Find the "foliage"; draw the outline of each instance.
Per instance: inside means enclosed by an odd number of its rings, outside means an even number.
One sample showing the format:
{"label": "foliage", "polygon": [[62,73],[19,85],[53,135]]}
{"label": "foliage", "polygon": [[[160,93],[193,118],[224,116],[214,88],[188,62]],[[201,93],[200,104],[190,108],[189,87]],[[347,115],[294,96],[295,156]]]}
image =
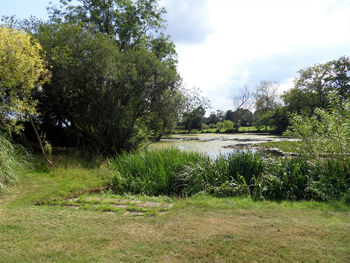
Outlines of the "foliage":
{"label": "foliage", "polygon": [[179,79],[176,70],[166,61],[160,61],[155,54],[145,48],[131,49],[121,52],[116,48],[112,39],[101,33],[92,34],[81,25],[74,25],[66,24],[41,24],[38,30],[37,36],[47,53],[49,63],[52,67],[52,79],[51,83],[44,85],[43,90],[39,97],[39,108],[42,115],[41,123],[53,126],[63,127],[75,133],[76,141],[80,141],[103,153],[110,154],[136,148],[144,139],[151,135],[150,129],[154,129],[154,135],[158,136],[174,122],[176,118],[179,97],[177,87]]}
{"label": "foliage", "polygon": [[312,112],[316,108],[327,108],[329,104],[329,94],[334,91],[341,99],[345,99],[349,98],[350,90],[350,76],[348,72],[350,71],[350,57],[340,57],[339,59],[333,60],[322,64],[318,64],[308,68],[299,71],[298,76],[295,81],[295,88],[284,94],[284,99],[289,111],[295,111],[299,113],[307,108]]}
{"label": "foliage", "polygon": [[219,131],[228,130],[233,130],[234,128],[234,123],[232,121],[228,120],[223,120],[225,121],[218,122],[216,125],[216,126]]}
{"label": "foliage", "polygon": [[271,110],[270,118],[272,119],[268,120],[270,121],[266,120],[269,124],[271,126],[274,128],[274,132],[282,134],[285,130],[286,131],[289,125],[289,113],[287,112],[287,108],[284,106],[277,106],[272,112]]}
{"label": "foliage", "polygon": [[330,101],[331,105],[326,109],[316,108],[313,115],[310,117],[306,114],[294,115],[291,120],[291,131],[294,136],[299,139],[297,151],[306,158],[320,160],[325,157],[335,160],[339,160],[345,162],[349,160],[350,138],[350,108],[349,101],[340,101],[338,97],[334,94],[330,96]]}
{"label": "foliage", "polygon": [[28,115],[32,115],[36,113],[35,107],[37,103],[32,97],[32,92],[49,80],[49,73],[43,60],[41,54],[42,49],[41,45],[27,34],[17,30],[5,27],[0,25],[0,114],[1,128],[11,129],[18,131],[23,128],[18,122],[20,120],[25,120]]}
{"label": "foliage", "polygon": [[163,15],[165,10],[159,7],[157,0],[121,1],[93,1],[89,0],[71,1],[62,0],[59,7],[51,5],[49,9],[50,19],[47,23],[33,19],[26,21],[9,20],[19,28],[24,28],[38,39],[42,46],[52,72],[52,82],[43,85],[41,92],[34,92],[38,103],[40,116],[35,119],[41,130],[46,133],[49,140],[65,146],[77,146],[95,150],[109,155],[126,150],[134,149],[147,138],[159,140],[162,135],[169,132],[179,120],[179,115],[183,108],[184,97],[179,90],[181,81],[176,68],[177,58],[175,46],[168,36],[158,32],[164,25]]}
{"label": "foliage", "polygon": [[[164,26],[163,15],[166,9],[158,7],[158,0],[138,0],[134,1],[130,0],[111,0],[107,1],[99,0],[80,0],[76,1],[68,0],[60,0],[61,6],[58,8],[52,5],[49,9],[51,20],[59,22],[63,21],[74,24],[83,23],[89,30],[106,34],[113,37],[116,41],[120,50],[124,50],[138,46],[147,44],[154,39],[152,34]],[[165,55],[169,55],[167,52]]]}
{"label": "foliage", "polygon": [[165,90],[162,95],[159,97],[157,102],[152,105],[151,113],[146,124],[148,128],[152,131],[152,140],[159,141],[164,134],[168,134],[175,129],[177,123],[178,123],[179,119],[182,109],[184,100],[182,95],[179,91],[174,89],[175,90]]}
{"label": "foliage", "polygon": [[229,120],[235,122],[237,117],[238,122],[238,126],[241,127],[251,126],[253,123],[253,113],[248,109],[244,109],[240,108],[235,111],[228,110],[225,115],[225,120]]}
{"label": "foliage", "polygon": [[181,91],[184,101],[182,115],[182,124],[185,126],[189,133],[191,133],[192,129],[201,129],[201,126],[206,109],[210,108],[210,104],[209,100],[201,95],[201,91],[197,88],[189,89],[184,89],[184,87]]}
{"label": "foliage", "polygon": [[27,159],[28,155],[24,152],[22,148],[15,146],[8,140],[2,135],[0,137],[0,196],[6,192],[8,186],[16,183],[18,179],[18,175],[22,173],[24,168],[28,165]]}

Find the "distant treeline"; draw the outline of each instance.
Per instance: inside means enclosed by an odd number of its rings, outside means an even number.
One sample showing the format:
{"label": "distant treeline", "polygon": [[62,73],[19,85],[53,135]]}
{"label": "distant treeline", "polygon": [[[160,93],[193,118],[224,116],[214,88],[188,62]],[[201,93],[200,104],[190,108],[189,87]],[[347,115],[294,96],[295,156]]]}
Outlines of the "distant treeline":
{"label": "distant treeline", "polygon": [[206,118],[204,109],[199,107],[185,118],[179,123],[178,128],[190,131],[193,129],[201,130],[212,129],[223,130],[231,132],[238,132],[239,127],[255,126],[258,131],[267,131],[267,126],[277,133],[285,132],[290,123],[290,119],[293,115],[304,113],[311,116],[317,108],[326,109],[330,106],[330,94],[334,92],[341,102],[350,98],[350,61],[349,57],[342,57],[323,64],[318,64],[308,68],[299,71],[294,82],[294,87],[280,96],[277,93],[278,87],[278,83],[262,81],[252,94],[247,89],[242,91],[240,96],[234,98],[233,109],[225,112],[220,110],[212,113]]}

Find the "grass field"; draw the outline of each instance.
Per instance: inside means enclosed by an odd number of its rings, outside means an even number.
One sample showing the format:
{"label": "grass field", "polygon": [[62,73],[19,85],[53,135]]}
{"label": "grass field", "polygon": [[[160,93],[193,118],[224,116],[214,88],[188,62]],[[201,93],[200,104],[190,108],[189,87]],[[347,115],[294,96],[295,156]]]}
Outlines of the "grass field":
{"label": "grass field", "polygon": [[[255,202],[250,199],[230,198],[219,199],[200,194],[191,198],[181,199],[165,197],[125,196],[117,196],[107,193],[90,193],[84,190],[101,188],[110,180],[110,174],[103,164],[91,165],[62,159],[54,170],[39,166],[23,175],[18,185],[11,188],[9,194],[0,198],[0,262],[350,262],[350,206],[342,202],[332,203],[302,202],[273,202],[263,201]],[[167,209],[157,209],[152,204],[166,205]],[[107,208],[112,204],[121,205],[114,211]],[[144,209],[132,209],[144,205]]]}

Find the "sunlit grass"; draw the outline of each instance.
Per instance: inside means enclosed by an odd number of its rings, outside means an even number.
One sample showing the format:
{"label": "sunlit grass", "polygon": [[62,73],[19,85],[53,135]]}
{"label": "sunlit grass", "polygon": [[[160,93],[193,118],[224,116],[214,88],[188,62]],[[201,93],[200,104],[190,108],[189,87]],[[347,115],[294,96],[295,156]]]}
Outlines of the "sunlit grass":
{"label": "sunlit grass", "polygon": [[[72,199],[72,193],[95,188],[106,185],[110,179],[103,165],[87,167],[72,161],[70,165],[61,165],[53,169],[32,171],[23,176],[16,186],[12,186],[11,193],[0,199],[0,253],[2,262],[261,262],[348,262],[350,258],[350,206],[341,201],[333,202],[322,202],[306,201],[294,202],[254,201],[249,198],[216,198],[201,192],[189,198],[150,197],[143,195],[115,195],[109,192],[93,193],[83,192]],[[173,203],[172,207],[161,213],[145,207],[139,208],[134,203],[138,203],[157,202],[163,204]],[[123,200],[128,205],[124,208],[111,206],[115,200]],[[46,200],[52,204],[34,205],[41,200]],[[78,203],[82,208],[75,208]]]}

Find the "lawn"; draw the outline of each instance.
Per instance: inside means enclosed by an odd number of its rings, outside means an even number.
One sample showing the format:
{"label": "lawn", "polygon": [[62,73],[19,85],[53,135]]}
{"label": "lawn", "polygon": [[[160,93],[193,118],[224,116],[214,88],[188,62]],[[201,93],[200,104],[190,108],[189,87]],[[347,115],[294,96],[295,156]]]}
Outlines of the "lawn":
{"label": "lawn", "polygon": [[201,194],[188,198],[151,197],[141,196],[117,196],[107,192],[87,191],[91,189],[100,189],[109,181],[111,176],[103,163],[95,166],[81,163],[61,161],[54,169],[47,169],[39,166],[25,173],[17,186],[13,187],[8,195],[0,197],[0,262],[350,262],[350,206],[342,202],[325,203],[311,202],[277,202],[263,201],[255,202],[247,198],[215,198]]}

